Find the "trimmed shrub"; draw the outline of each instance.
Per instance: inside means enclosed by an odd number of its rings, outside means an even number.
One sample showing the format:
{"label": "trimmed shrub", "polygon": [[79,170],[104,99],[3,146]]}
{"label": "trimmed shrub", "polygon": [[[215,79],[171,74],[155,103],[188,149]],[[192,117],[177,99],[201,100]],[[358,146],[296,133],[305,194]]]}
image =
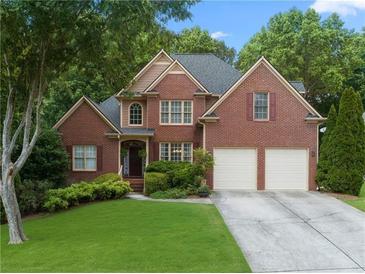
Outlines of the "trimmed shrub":
{"label": "trimmed shrub", "polygon": [[121,176],[116,173],[106,173],[104,174],[99,176],[92,181],[92,182],[97,183],[101,183],[109,181],[116,182],[116,181],[120,181],[122,180]]}
{"label": "trimmed shrub", "polygon": [[186,188],[190,186],[198,187],[200,184],[202,173],[200,167],[191,163],[187,162],[178,162],[160,161],[156,161],[149,164],[146,169],[146,174],[153,172],[164,173],[168,176],[168,187],[173,188],[175,187]]}
{"label": "trimmed shrub", "polygon": [[145,184],[145,194],[148,195],[157,191],[162,191],[167,189],[168,187],[168,177],[165,173],[155,172],[149,172],[145,174],[144,180]]}
{"label": "trimmed shrub", "polygon": [[179,188],[174,188],[164,191],[158,191],[151,194],[150,197],[154,199],[178,199],[187,198],[188,193],[184,190]]}
{"label": "trimmed shrub", "polygon": [[93,182],[89,183],[83,182],[75,184],[65,188],[49,190],[47,193],[47,197],[43,205],[44,209],[50,212],[52,212],[74,206],[79,205],[79,203],[92,202],[90,201],[99,200],[118,199],[122,197],[132,190],[128,182],[124,182],[120,180],[116,182],[111,181],[101,182]]}

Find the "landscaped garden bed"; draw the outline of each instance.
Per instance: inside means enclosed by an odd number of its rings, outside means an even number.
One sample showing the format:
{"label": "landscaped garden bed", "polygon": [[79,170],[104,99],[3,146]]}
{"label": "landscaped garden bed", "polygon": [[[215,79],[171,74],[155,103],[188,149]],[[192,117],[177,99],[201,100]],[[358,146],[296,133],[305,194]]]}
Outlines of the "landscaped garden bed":
{"label": "landscaped garden bed", "polygon": [[144,193],[154,199],[178,199],[190,197],[194,198],[201,197],[208,197],[210,193],[210,189],[205,183],[204,176],[205,178],[207,170],[213,166],[213,158],[210,153],[200,148],[194,150],[194,163],[186,162],[156,161],[149,164],[146,168],[144,180],[145,180],[145,188]]}

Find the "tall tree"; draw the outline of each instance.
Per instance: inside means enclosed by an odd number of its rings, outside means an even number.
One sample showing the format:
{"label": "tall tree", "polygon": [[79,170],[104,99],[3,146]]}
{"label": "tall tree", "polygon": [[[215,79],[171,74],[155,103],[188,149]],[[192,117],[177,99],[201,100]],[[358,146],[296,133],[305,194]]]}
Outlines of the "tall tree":
{"label": "tall tree", "polygon": [[[2,174],[0,182],[0,193],[8,221],[10,244],[18,244],[27,239],[24,232],[14,187],[14,178],[25,164],[40,134],[43,95],[48,91],[49,84],[67,70],[70,64],[79,64],[86,61],[96,62],[100,56],[104,56],[104,64],[113,59],[113,55],[117,51],[123,52],[124,58],[114,60],[123,62],[122,68],[130,66],[129,61],[136,57],[132,49],[135,42],[135,35],[142,31],[148,32],[151,26],[161,24],[172,18],[177,20],[186,18],[190,16],[188,9],[196,1],[145,1],[141,2],[125,1],[19,1],[7,0],[0,3],[2,33],[1,46],[1,65],[4,69],[1,76],[1,96],[5,96],[6,105],[2,130],[2,155],[1,162]],[[23,134],[22,148],[19,157],[11,159],[19,134]],[[106,67],[113,72],[113,66]],[[143,25],[142,29],[138,27],[139,22]],[[105,45],[105,37],[110,37]],[[114,34],[115,40],[110,39]],[[123,71],[117,72],[122,75]]]}
{"label": "tall tree", "polygon": [[329,172],[329,189],[333,191],[355,195],[358,195],[363,182],[363,178],[365,171],[365,147],[364,122],[361,116],[362,106],[360,108],[360,100],[358,95],[350,88],[344,91],[341,98],[336,126],[333,133],[333,144],[334,148],[333,155],[333,164]]}
{"label": "tall tree", "polygon": [[212,38],[207,30],[203,30],[199,27],[194,27],[190,29],[184,29],[178,36],[172,49],[175,53],[213,53],[218,57],[231,64],[232,64],[235,56],[235,52],[234,48],[229,47],[222,41]]}
{"label": "tall tree", "polygon": [[316,180],[320,188],[329,189],[329,175],[330,177],[329,171],[333,164],[333,159],[332,159],[334,151],[333,141],[334,141],[333,131],[334,131],[336,125],[337,115],[336,109],[334,105],[332,105],[329,112],[325,125],[326,126],[326,130],[322,138],[322,142],[320,148],[320,153],[317,168]]}
{"label": "tall tree", "polygon": [[362,66],[365,62],[361,57],[365,44],[364,36],[353,31],[347,30],[338,15],[333,14],[323,21],[315,11],[311,9],[304,13],[296,8],[286,13],[280,13],[271,18],[268,24],[258,33],[240,50],[237,65],[240,70],[245,71],[263,54],[283,75],[288,80],[302,80],[308,90],[307,98],[322,114],[327,113],[332,103],[337,102],[342,91],[347,85],[346,81],[352,75],[354,70]]}

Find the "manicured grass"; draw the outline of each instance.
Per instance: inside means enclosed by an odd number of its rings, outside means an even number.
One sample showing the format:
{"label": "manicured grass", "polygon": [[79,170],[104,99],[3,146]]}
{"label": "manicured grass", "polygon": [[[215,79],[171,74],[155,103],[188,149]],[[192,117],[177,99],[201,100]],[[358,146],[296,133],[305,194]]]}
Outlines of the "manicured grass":
{"label": "manicured grass", "polygon": [[365,198],[359,198],[355,200],[350,200],[344,201],[348,204],[356,208],[365,212]]}
{"label": "manicured grass", "polygon": [[359,198],[354,200],[345,200],[345,202],[354,207],[365,212],[365,184],[364,182],[360,191]]}
{"label": "manicured grass", "polygon": [[67,211],[39,218],[26,220],[24,224],[26,233],[30,240],[19,246],[8,246],[7,225],[1,225],[1,272],[8,272],[250,272],[250,268],[214,205],[158,202],[129,200],[117,200],[106,202],[101,202],[84,206]]}

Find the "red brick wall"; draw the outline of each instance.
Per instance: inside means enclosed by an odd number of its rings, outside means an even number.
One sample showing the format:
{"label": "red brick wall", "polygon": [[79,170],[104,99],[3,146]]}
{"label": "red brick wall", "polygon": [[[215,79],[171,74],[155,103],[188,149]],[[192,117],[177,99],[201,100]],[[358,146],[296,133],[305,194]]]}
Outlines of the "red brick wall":
{"label": "red brick wall", "polygon": [[83,171],[74,171],[70,170],[68,177],[69,182],[84,180],[90,180],[99,175],[108,172],[118,172],[118,155],[119,153],[118,140],[109,138],[105,136],[105,133],[112,132],[112,130],[92,108],[88,104],[84,102],[59,128],[64,146],[67,148],[73,145],[91,145],[102,146],[102,168],[96,171],[89,172]]}
{"label": "red brick wall", "polygon": [[[205,96],[194,96],[195,91],[199,88],[185,75],[181,74],[168,74],[154,89],[160,93],[155,97],[147,97],[147,104],[148,113],[147,118],[147,128],[155,128],[155,134],[153,138],[151,138],[150,151],[150,161],[157,160],[159,157],[157,142],[192,142],[196,144],[196,147],[199,143],[202,147],[202,128],[197,124],[197,120],[205,111]],[[160,100],[193,100],[193,125],[159,125],[159,118]]]}
{"label": "red brick wall", "polygon": [[[258,172],[257,177],[258,189],[265,189],[265,148],[274,147],[297,147],[309,149],[309,190],[315,190],[316,184],[314,179],[316,170],[317,134],[317,125],[305,123],[304,119],[309,112],[272,73],[262,64],[214,111],[221,118],[215,123],[207,123],[206,128],[206,148],[213,152],[213,147],[256,147],[258,150]],[[261,122],[255,121],[248,121],[246,118],[246,93],[257,91],[276,92],[276,121]],[[208,183],[213,186],[213,177],[211,172],[208,179]]]}

